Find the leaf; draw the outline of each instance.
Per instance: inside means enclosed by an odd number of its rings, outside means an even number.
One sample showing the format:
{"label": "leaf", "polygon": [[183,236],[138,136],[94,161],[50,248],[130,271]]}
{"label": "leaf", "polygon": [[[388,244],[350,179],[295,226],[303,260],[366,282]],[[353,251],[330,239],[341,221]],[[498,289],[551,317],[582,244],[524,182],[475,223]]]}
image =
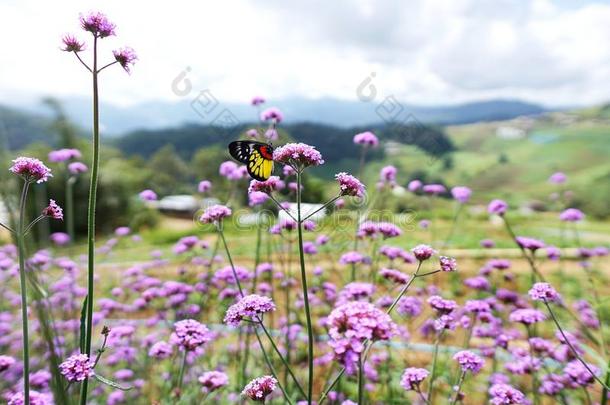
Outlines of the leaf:
{"label": "leaf", "polygon": [[93,376],[99,381],[102,383],[117,389],[124,391],[128,391],[134,388],[132,387],[134,386],[123,386],[115,382],[108,379],[97,374]]}
{"label": "leaf", "polygon": [[81,311],[80,320],[80,352],[83,353],[85,352],[86,334],[86,319],[88,299],[88,295],[86,295],[83,304]]}

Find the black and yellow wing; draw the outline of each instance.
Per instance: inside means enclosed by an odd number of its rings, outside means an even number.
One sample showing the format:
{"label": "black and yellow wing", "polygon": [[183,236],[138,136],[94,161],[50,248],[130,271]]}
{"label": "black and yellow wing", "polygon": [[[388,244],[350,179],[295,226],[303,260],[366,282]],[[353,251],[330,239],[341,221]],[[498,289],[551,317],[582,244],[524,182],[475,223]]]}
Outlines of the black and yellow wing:
{"label": "black and yellow wing", "polygon": [[232,157],[242,163],[246,164],[249,175],[256,180],[263,181],[267,180],[273,172],[274,165],[273,162],[273,147],[270,145],[265,143],[250,141],[236,141],[229,144],[229,151]]}

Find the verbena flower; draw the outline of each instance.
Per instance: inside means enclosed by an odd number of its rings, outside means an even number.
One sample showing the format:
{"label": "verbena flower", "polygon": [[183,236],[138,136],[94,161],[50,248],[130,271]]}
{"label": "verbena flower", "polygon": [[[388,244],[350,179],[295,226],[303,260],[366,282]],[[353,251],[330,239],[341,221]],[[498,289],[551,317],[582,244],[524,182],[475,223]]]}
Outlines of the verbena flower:
{"label": "verbena flower", "polygon": [[282,121],[284,117],[283,114],[278,108],[274,107],[270,107],[261,112],[260,118],[263,121],[273,120],[274,122],[278,123]]}
{"label": "verbena flower", "polygon": [[386,239],[400,236],[402,233],[401,229],[392,223],[388,222],[380,222],[377,224],[377,228],[380,234]]}
{"label": "verbena flower", "polygon": [[422,261],[424,261],[428,259],[433,256],[436,252],[435,251],[432,247],[428,245],[421,244],[411,249],[411,251],[417,260]]}
{"label": "verbena flower", "polygon": [[61,207],[57,205],[55,201],[51,199],[48,206],[43,209],[42,214],[44,216],[54,219],[59,220],[63,220],[63,212]]}
{"label": "verbena flower", "polygon": [[340,195],[344,196],[348,196],[363,197],[364,193],[365,186],[355,177],[344,172],[342,172],[335,175],[335,179],[338,181],[340,189]]}
{"label": "verbena flower", "polygon": [[275,311],[276,307],[271,298],[253,294],[242,297],[237,303],[235,303],[229,307],[224,318],[225,323],[231,326],[237,327],[243,318],[255,318],[268,312]]}
{"label": "verbena flower", "polygon": [[157,195],[153,190],[147,189],[139,193],[139,198],[144,201],[156,201],[158,197],[157,196]]}
{"label": "verbena flower", "polygon": [[285,183],[277,176],[271,176],[265,181],[252,180],[249,187],[248,191],[249,193],[256,192],[263,192],[269,194],[275,191],[280,190],[285,188]]}
{"label": "verbena flower", "polygon": [[458,306],[456,302],[452,300],[443,299],[443,298],[437,295],[429,297],[427,301],[431,308],[432,308],[441,314],[448,314],[455,310]]}
{"label": "verbena flower", "polygon": [[288,164],[295,167],[300,167],[317,166],[323,164],[324,161],[320,152],[313,147],[303,143],[288,143],[274,150],[273,156],[274,160],[280,163]]}
{"label": "verbena flower", "polygon": [[85,43],[80,41],[73,35],[69,34],[62,37],[63,48],[62,46],[61,50],[68,52],[82,52],[85,48]]}
{"label": "verbena flower", "polygon": [[264,103],[265,103],[266,100],[263,97],[259,96],[254,96],[251,100],[251,105],[256,106],[258,106]]}
{"label": "verbena flower", "polygon": [[494,214],[502,216],[505,214],[508,208],[508,204],[504,201],[503,200],[495,199],[490,202],[488,206],[488,211],[490,214]]}
{"label": "verbena flower", "polygon": [[175,323],[173,332],[170,337],[170,342],[187,351],[191,351],[207,343],[212,340],[212,335],[206,326],[197,321],[190,319],[186,319]]}
{"label": "verbena flower", "polygon": [[481,370],[484,365],[484,360],[480,357],[471,351],[467,350],[463,350],[456,353],[453,357],[454,360],[458,362],[463,372],[471,371],[474,375]]}
{"label": "verbena flower", "polygon": [[446,192],[447,191],[445,186],[441,184],[427,184],[422,187],[423,192],[427,194],[436,195],[442,194]]}
{"label": "verbena flower", "polygon": [[71,356],[59,365],[60,372],[69,382],[78,382],[83,381],[91,377],[95,374],[93,367],[93,363],[87,354],[76,354]]}
{"label": "verbena flower", "polygon": [[48,155],[49,161],[55,163],[64,162],[73,159],[80,159],[82,156],[81,152],[77,149],[61,149],[52,151]]}
{"label": "verbena flower", "polygon": [[152,357],[159,359],[164,359],[168,358],[172,355],[173,349],[171,345],[164,341],[160,341],[154,343],[150,348],[148,354]]}
{"label": "verbena flower", "polygon": [[545,247],[545,245],[543,241],[536,239],[528,237],[522,236],[517,236],[516,238],[516,242],[523,248],[532,251],[532,252]]}
{"label": "verbena flower", "polygon": [[373,133],[369,131],[368,131],[354,135],[353,141],[355,144],[359,144],[374,147],[378,146],[379,142],[377,136]]}
{"label": "verbena flower", "polygon": [[551,183],[556,184],[562,184],[566,182],[567,178],[567,177],[564,173],[560,172],[556,172],[550,176],[548,181]]}
{"label": "verbena flower", "polygon": [[84,163],[80,162],[73,162],[68,164],[68,171],[72,174],[79,174],[84,173],[88,171],[88,168]]}
{"label": "verbena flower", "polygon": [[356,251],[351,251],[344,254],[340,257],[339,263],[342,264],[354,264],[363,262],[363,261],[365,257],[360,253]]}
{"label": "verbena flower", "polygon": [[207,180],[202,180],[204,181],[200,181],[198,185],[198,192],[203,193],[207,192],[208,191],[212,188],[212,184],[211,182]]}
{"label": "verbena flower", "polygon": [[81,27],[86,31],[91,32],[95,36],[100,38],[104,38],[110,36],[115,35],[114,31],[116,27],[113,23],[109,21],[105,14],[98,12],[94,12],[84,16],[82,14],[80,17]]}
{"label": "verbena flower", "polygon": [[546,320],[545,314],[538,310],[534,309],[524,308],[526,309],[518,309],[512,312],[509,316],[509,320],[512,322],[517,322],[521,323],[525,325],[531,325]]}
{"label": "verbena flower", "polygon": [[389,183],[394,186],[396,180],[397,172],[397,168],[394,166],[390,165],[383,167],[380,171],[380,181],[383,183]]}
{"label": "verbena flower", "polygon": [[265,399],[274,391],[276,387],[278,382],[273,376],[268,375],[266,376],[258,377],[249,382],[244,388],[241,394],[255,401],[260,402],[265,402]]}
{"label": "verbena flower", "polygon": [[549,283],[540,282],[534,284],[528,293],[531,299],[538,301],[550,301],[548,302],[558,301],[562,298],[560,296],[557,292]]}
{"label": "verbena flower", "polygon": [[420,315],[423,309],[423,303],[421,299],[417,297],[410,296],[406,297],[402,297],[398,303],[397,310],[399,314],[403,315],[407,315],[413,317]]}
{"label": "verbena flower", "polygon": [[464,186],[456,186],[451,189],[451,193],[454,199],[460,203],[462,204],[466,203],[470,199],[472,192],[473,191],[469,188]]}
{"label": "verbena flower", "polygon": [[223,205],[217,205],[213,205],[207,208],[203,214],[201,215],[200,220],[203,223],[215,223],[219,222],[224,218],[229,216],[233,213],[230,208]]}
{"label": "verbena flower", "polygon": [[447,272],[452,272],[457,270],[457,262],[455,258],[448,257],[444,256],[440,256],[439,260],[440,266],[442,271]]}
{"label": "verbena flower", "polygon": [[412,390],[418,390],[421,383],[427,378],[429,374],[428,370],[422,368],[409,367],[404,370],[402,375],[400,383],[403,388],[407,391]]}
{"label": "verbena flower", "polygon": [[51,170],[47,167],[39,160],[35,158],[23,157],[19,157],[11,162],[13,163],[9,170],[13,173],[22,177],[25,181],[32,182],[34,181],[38,183],[46,182],[49,177],[52,177]]}
{"label": "verbena flower", "polygon": [[414,192],[418,191],[423,185],[423,183],[419,180],[415,179],[417,180],[413,180],[408,183],[407,187],[409,191]]}
{"label": "verbena flower", "polygon": [[525,404],[526,397],[522,392],[511,386],[507,384],[493,384],[489,390],[490,397],[490,402],[494,405],[502,405],[521,404]]}
{"label": "verbena flower", "polygon": [[207,371],[197,379],[202,386],[202,390],[207,393],[212,392],[229,384],[229,380],[228,376],[224,372],[216,371]]}
{"label": "verbena flower", "polygon": [[14,358],[9,356],[4,355],[0,355],[0,372],[2,372],[8,369],[13,366],[16,362]]}
{"label": "verbena flower", "polygon": [[559,220],[566,222],[578,222],[582,221],[585,217],[585,215],[581,210],[574,208],[569,208],[565,210],[559,215]]}
{"label": "verbena flower", "polygon": [[[581,362],[577,360],[573,360],[566,365],[563,370],[563,375],[565,378],[566,383],[569,387],[574,388],[585,387],[594,383],[595,379],[587,369]],[[600,371],[597,367],[591,364],[588,364],[589,369],[596,375],[599,375]]]}
{"label": "verbena flower", "polygon": [[384,278],[398,284],[406,284],[409,280],[409,276],[397,270],[388,268],[382,268],[379,272],[380,275]]}
{"label": "verbena flower", "polygon": [[138,58],[135,52],[131,47],[125,47],[112,51],[115,59],[127,73],[130,73],[130,68],[135,62]]}
{"label": "verbena flower", "polygon": [[[29,389],[29,405],[53,405],[53,400],[51,395],[46,393],[41,393],[37,391]],[[24,392],[19,392],[12,395],[8,400],[7,405],[26,405]]]}

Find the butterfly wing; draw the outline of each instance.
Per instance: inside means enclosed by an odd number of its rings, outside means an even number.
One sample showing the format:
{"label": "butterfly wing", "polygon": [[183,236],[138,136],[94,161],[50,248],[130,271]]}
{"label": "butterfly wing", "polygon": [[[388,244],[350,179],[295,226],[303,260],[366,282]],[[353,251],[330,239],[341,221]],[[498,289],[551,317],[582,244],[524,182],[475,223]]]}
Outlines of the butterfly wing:
{"label": "butterfly wing", "polygon": [[269,145],[261,142],[245,141],[234,141],[229,144],[229,151],[232,157],[241,162],[247,165],[247,169],[250,176],[255,179],[261,181],[267,180],[272,174],[274,165],[272,156],[273,152],[273,148]]}

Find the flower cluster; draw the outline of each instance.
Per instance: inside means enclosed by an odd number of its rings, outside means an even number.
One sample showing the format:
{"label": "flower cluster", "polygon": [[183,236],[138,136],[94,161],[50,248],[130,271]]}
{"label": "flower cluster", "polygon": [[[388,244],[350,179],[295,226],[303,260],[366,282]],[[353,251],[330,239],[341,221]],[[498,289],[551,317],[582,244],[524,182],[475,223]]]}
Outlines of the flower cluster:
{"label": "flower cluster", "polygon": [[217,205],[213,205],[206,209],[204,213],[201,215],[200,220],[203,223],[216,223],[220,222],[224,218],[230,216],[232,212],[230,208],[223,205]]}
{"label": "flower cluster", "polygon": [[43,209],[42,214],[43,216],[58,220],[63,220],[63,211],[61,207],[57,205],[55,201],[51,199],[48,206]]}
{"label": "flower cluster", "polygon": [[236,303],[229,307],[224,318],[224,322],[228,325],[236,327],[238,326],[243,318],[249,318],[253,319],[268,312],[275,311],[276,307],[271,298],[254,294],[243,297]]}
{"label": "flower cluster", "polygon": [[355,177],[344,172],[342,172],[335,175],[335,177],[339,184],[340,190],[340,195],[344,196],[348,196],[363,197],[364,193],[365,186]]}
{"label": "flower cluster", "polygon": [[481,370],[484,365],[484,360],[480,357],[471,351],[467,350],[463,350],[456,353],[453,357],[459,364],[463,372],[471,371],[474,375]]}
{"label": "flower cluster", "polygon": [[315,147],[302,143],[288,143],[274,150],[273,157],[274,161],[290,165],[299,168],[311,166],[317,166],[322,165],[324,161],[320,152],[315,149]]}
{"label": "flower cluster", "polygon": [[369,131],[368,131],[354,135],[353,141],[355,144],[359,144],[374,147],[378,146],[379,142],[379,141],[376,135]]}
{"label": "flower cluster", "polygon": [[254,379],[247,384],[242,391],[242,395],[247,397],[255,401],[260,402],[265,402],[265,399],[271,394],[272,394],[276,387],[278,382],[274,377],[270,376],[263,376]]}
{"label": "flower cluster", "polygon": [[212,392],[220,388],[225,386],[229,384],[229,379],[227,375],[223,372],[217,371],[208,371],[199,377],[198,380],[202,387],[203,391],[207,393]]}
{"label": "flower cluster", "polygon": [[192,319],[186,319],[175,323],[173,332],[170,337],[170,342],[184,350],[191,351],[207,343],[212,340],[212,335],[206,326]]}
{"label": "flower cluster", "polygon": [[51,170],[47,167],[39,160],[35,158],[23,157],[19,157],[13,161],[13,165],[8,169],[13,173],[22,177],[25,181],[41,183],[47,181],[49,177],[52,177]]}
{"label": "flower cluster", "polygon": [[94,369],[94,364],[89,358],[87,354],[77,354],[70,357],[60,364],[59,367],[61,373],[69,382],[78,382],[83,381],[91,377],[95,374]]}

